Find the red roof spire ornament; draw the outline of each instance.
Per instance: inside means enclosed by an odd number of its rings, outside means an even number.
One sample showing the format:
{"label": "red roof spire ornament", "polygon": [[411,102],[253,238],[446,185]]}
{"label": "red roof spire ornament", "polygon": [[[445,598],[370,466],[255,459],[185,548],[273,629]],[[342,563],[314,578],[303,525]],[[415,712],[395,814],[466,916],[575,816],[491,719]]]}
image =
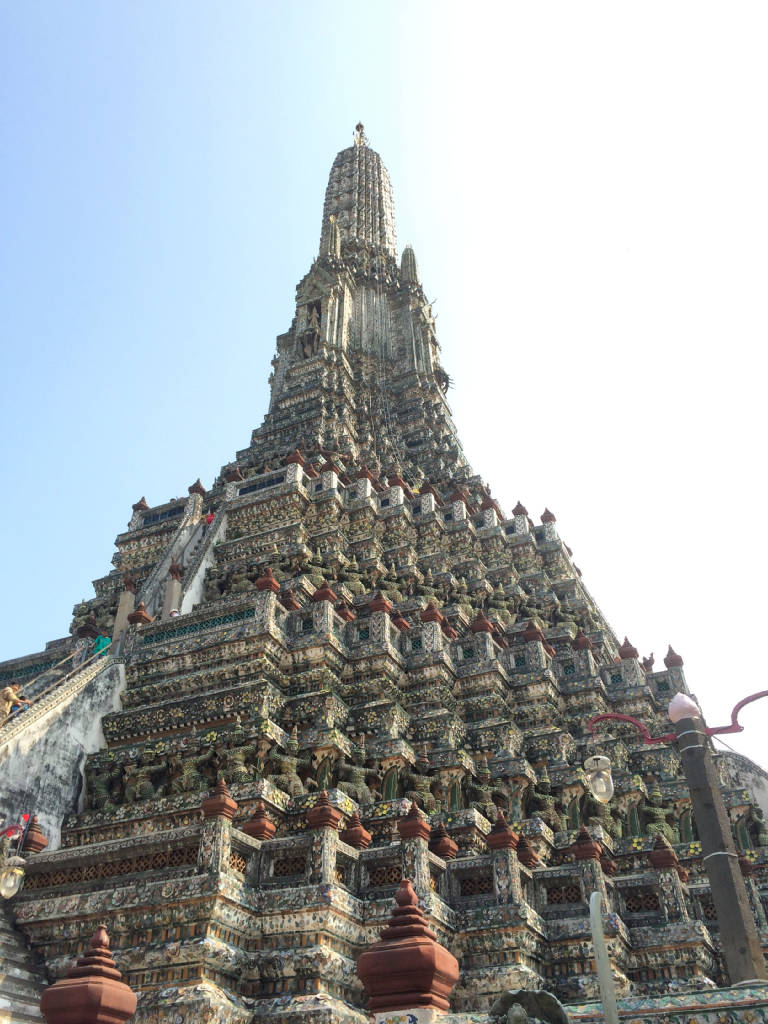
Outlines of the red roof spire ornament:
{"label": "red roof spire ornament", "polygon": [[503,849],[515,849],[518,847],[519,837],[509,825],[506,820],[503,812],[499,809],[496,821],[489,833],[485,837],[488,848],[492,850]]}
{"label": "red roof spire ornament", "polygon": [[458,845],[450,836],[442,822],[440,822],[432,829],[429,844],[429,849],[431,852],[445,860],[451,860],[455,859],[458,852]]}
{"label": "red roof spire ornament", "polygon": [[531,869],[539,863],[539,859],[538,855],[524,835],[520,835],[518,842],[516,851],[518,860],[525,866]]}
{"label": "red roof spire ornament", "polygon": [[624,641],[617,651],[621,660],[636,659],[639,657],[638,651],[631,643],[625,635]]}
{"label": "red roof spire ornament", "polygon": [[116,968],[110,949],[110,940],[105,927],[99,926],[93,935],[88,953],[77,961],[76,966],[70,969],[66,976],[44,990],[40,1004],[41,1010],[48,1024],[120,1024],[132,1017],[136,1010],[137,996],[122,980],[122,975]]}
{"label": "red roof spire ornament", "polygon": [[410,625],[407,620],[403,617],[399,611],[395,609],[391,615],[391,620],[398,630],[402,632],[410,630]]}
{"label": "red roof spire ornament", "polygon": [[289,611],[293,611],[298,610],[302,607],[296,598],[294,591],[291,588],[281,594],[280,600],[281,604]]}
{"label": "red roof spire ornament", "polygon": [[552,523],[556,522],[556,516],[546,507],[540,518],[542,523],[545,524]]}
{"label": "red roof spire ornament", "polygon": [[183,565],[174,558],[169,567],[169,574],[172,580],[179,582],[181,582],[183,577],[184,569]]}
{"label": "red roof spire ornament", "polygon": [[198,494],[204,498],[207,492],[201,482],[199,476],[196,481],[188,488],[188,492],[190,495],[194,494]]}
{"label": "red roof spire ornament", "polygon": [[537,641],[545,644],[545,638],[543,633],[539,626],[535,623],[533,619],[529,619],[525,629],[522,633],[523,639],[527,642],[532,642]]}
{"label": "red roof spire ornament", "polygon": [[523,504],[518,500],[517,504],[512,511],[513,516],[522,515],[528,515],[527,510]]}
{"label": "red roof spire ornament", "polygon": [[236,463],[234,466],[227,468],[224,474],[224,480],[228,483],[240,482],[245,479],[238,465]]}
{"label": "red roof spire ornament", "polygon": [[154,619],[146,610],[145,603],[141,601],[134,612],[130,613],[127,617],[129,624],[134,625],[144,625],[152,623]]}
{"label": "red roof spire ornament", "polygon": [[323,790],[318,797],[313,807],[308,810],[306,814],[307,825],[310,829],[329,828],[337,830],[342,817],[342,813],[330,803],[326,790]]}
{"label": "red roof spire ornament", "polygon": [[602,848],[601,844],[594,840],[583,824],[580,828],[576,838],[570,849],[577,861],[591,859],[600,860],[602,853]]}
{"label": "red roof spire ornament", "polygon": [[663,835],[659,835],[656,839],[653,848],[648,855],[652,866],[656,869],[662,869],[673,868],[682,882],[688,882],[688,871],[680,864],[676,853],[668,841]]}
{"label": "red roof spire ornament", "polygon": [[482,609],[479,609],[474,620],[470,625],[470,630],[474,633],[485,632],[493,634],[494,628],[492,624],[483,613]]}
{"label": "red roof spire ornament", "polygon": [[280,585],[275,577],[271,567],[267,567],[262,575],[256,581],[256,588],[260,591],[269,591],[276,593],[280,593]]}
{"label": "red roof spire ornament", "polygon": [[418,806],[417,802],[414,800],[408,813],[405,817],[398,819],[397,826],[401,839],[422,838],[420,839],[429,840],[431,831],[429,824]]}
{"label": "red roof spire ornament", "polygon": [[372,840],[372,836],[364,827],[356,810],[350,817],[346,826],[340,833],[340,839],[348,845],[358,849],[366,849],[370,844]]}
{"label": "red roof spire ornament", "polygon": [[664,663],[667,668],[678,667],[682,667],[684,663],[682,657],[674,651],[671,645],[669,645],[667,654],[664,659]]}
{"label": "red roof spire ornament", "polygon": [[142,496],[139,501],[132,505],[132,509],[134,512],[145,511],[149,510],[149,507],[144,496]]}
{"label": "red roof spire ornament", "polygon": [[439,610],[438,610],[434,601],[430,600],[426,607],[420,613],[420,618],[422,622],[435,622],[440,623],[443,621],[443,617]]}
{"label": "red roof spire ornament", "polygon": [[382,611],[389,613],[392,611],[393,607],[392,603],[382,595],[381,591],[378,589],[368,603],[368,607],[371,612]]}
{"label": "red roof spire ornament", "polygon": [[234,815],[238,808],[238,804],[232,797],[225,780],[221,778],[217,783],[212,793],[202,801],[201,806],[205,818],[220,817],[232,821]]}
{"label": "red roof spire ornament", "polygon": [[315,603],[323,601],[327,601],[333,604],[339,599],[327,582],[323,582],[317,589],[311,597],[310,600]]}
{"label": "red roof spire ornament", "polygon": [[593,645],[591,641],[581,628],[580,628],[572,641],[572,648],[575,650],[593,650]]}
{"label": "red roof spire ornament", "polygon": [[263,800],[257,800],[255,812],[252,818],[243,825],[241,830],[250,837],[263,841],[269,841],[274,835],[276,830],[276,826],[269,818],[266,813],[265,805]]}
{"label": "red roof spire ornament", "polygon": [[24,838],[23,853],[35,853],[40,852],[48,846],[48,840],[40,828],[37,815],[33,815]]}
{"label": "red roof spire ornament", "polygon": [[304,468],[305,464],[305,460],[299,450],[296,449],[283,459],[283,465],[297,464]]}
{"label": "red roof spire ornament", "polygon": [[373,1014],[393,1012],[399,1010],[434,1008],[439,1011],[450,1010],[448,996],[458,980],[459,973],[458,962],[452,954],[437,942],[436,936],[427,925],[423,912],[418,905],[418,898],[409,880],[404,878],[395,897],[396,906],[393,910],[389,923],[381,932],[381,940],[364,951],[357,960],[357,972],[369,997],[368,1010]]}
{"label": "red roof spire ornament", "polygon": [[336,613],[345,621],[353,621],[356,617],[355,613],[346,600],[342,599],[335,608]]}

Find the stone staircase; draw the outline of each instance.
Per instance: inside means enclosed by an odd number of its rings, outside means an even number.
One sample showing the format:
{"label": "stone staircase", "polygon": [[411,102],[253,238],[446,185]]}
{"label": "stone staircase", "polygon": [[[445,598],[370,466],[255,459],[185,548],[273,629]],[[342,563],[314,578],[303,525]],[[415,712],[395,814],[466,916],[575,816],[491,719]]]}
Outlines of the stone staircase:
{"label": "stone staircase", "polygon": [[44,971],[34,955],[27,947],[21,934],[13,925],[7,904],[0,907],[0,1024],[40,1024],[44,1020],[39,1007],[41,994],[47,983]]}

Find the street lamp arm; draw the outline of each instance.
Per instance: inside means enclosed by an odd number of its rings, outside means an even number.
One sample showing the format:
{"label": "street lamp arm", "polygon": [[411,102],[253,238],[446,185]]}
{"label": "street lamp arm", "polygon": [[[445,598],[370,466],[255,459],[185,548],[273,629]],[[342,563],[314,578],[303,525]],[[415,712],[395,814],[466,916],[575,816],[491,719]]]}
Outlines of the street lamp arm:
{"label": "street lamp arm", "polygon": [[[632,725],[640,732],[645,745],[671,742],[677,738],[675,732],[656,737],[651,736],[646,726],[639,720],[632,716],[614,712],[599,714],[588,721],[587,726],[592,736],[596,737],[595,724],[601,721],[616,720],[627,722]],[[764,697],[768,697],[768,690],[763,690],[748,696],[737,703],[731,713],[731,722],[728,726],[708,727],[704,730],[708,736],[743,732],[744,728],[738,721],[738,717],[741,710],[746,705]]]}
{"label": "street lamp arm", "polygon": [[738,723],[738,716],[742,708],[748,704],[764,697],[768,696],[768,690],[763,690],[748,696],[737,703],[731,713],[731,721],[730,725],[726,726],[707,728],[706,731],[707,735],[738,733],[744,730],[744,726]]}
{"label": "street lamp arm", "polygon": [[[676,737],[674,733],[670,733],[657,737],[652,737],[647,728],[641,721],[632,716],[619,713],[612,712],[598,715],[588,721],[587,726],[593,737],[596,737],[595,726],[597,722],[608,720],[618,720],[627,722],[634,726],[641,734],[643,741],[646,745],[673,741]],[[734,731],[729,726],[727,731]]]}

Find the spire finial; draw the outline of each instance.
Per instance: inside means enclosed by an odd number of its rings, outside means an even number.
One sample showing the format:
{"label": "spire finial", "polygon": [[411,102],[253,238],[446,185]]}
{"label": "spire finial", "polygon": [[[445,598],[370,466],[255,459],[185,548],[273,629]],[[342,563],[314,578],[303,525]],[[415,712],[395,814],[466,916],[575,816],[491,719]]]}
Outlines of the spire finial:
{"label": "spire finial", "polygon": [[355,128],[354,144],[359,147],[367,145],[368,141],[367,137],[364,132],[364,126],[362,122],[358,122]]}

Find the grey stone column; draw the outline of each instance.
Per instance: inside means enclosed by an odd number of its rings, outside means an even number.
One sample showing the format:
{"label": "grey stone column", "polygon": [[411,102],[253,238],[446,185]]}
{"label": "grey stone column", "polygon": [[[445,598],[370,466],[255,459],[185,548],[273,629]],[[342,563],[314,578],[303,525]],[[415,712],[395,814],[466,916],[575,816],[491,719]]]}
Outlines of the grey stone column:
{"label": "grey stone column", "polygon": [[120,641],[122,636],[129,628],[128,615],[134,611],[135,605],[135,593],[131,590],[126,589],[121,593],[114,623],[112,639],[113,643],[110,653],[114,655],[118,653]]}
{"label": "grey stone column", "polygon": [[170,612],[174,609],[179,610],[182,593],[182,584],[180,580],[172,578],[167,581],[165,591],[161,618],[165,620],[170,618]]}
{"label": "grey stone column", "polygon": [[338,843],[338,830],[328,827],[324,827],[311,832],[311,882],[317,884],[331,884],[335,882],[336,855]]}
{"label": "grey stone column", "polygon": [[693,810],[720,930],[721,945],[728,969],[731,984],[768,977],[754,918],[741,872],[728,818],[710,751],[703,718],[685,718],[674,724],[678,745],[690,792]]}
{"label": "grey stone column", "polygon": [[199,873],[207,872],[214,873],[227,871],[229,867],[231,848],[232,821],[220,816],[208,818],[204,821],[198,854],[197,869]]}
{"label": "grey stone column", "polygon": [[499,903],[506,903],[519,904],[523,902],[523,895],[519,864],[515,850],[511,848],[493,850],[492,856],[492,869],[495,894]]}

